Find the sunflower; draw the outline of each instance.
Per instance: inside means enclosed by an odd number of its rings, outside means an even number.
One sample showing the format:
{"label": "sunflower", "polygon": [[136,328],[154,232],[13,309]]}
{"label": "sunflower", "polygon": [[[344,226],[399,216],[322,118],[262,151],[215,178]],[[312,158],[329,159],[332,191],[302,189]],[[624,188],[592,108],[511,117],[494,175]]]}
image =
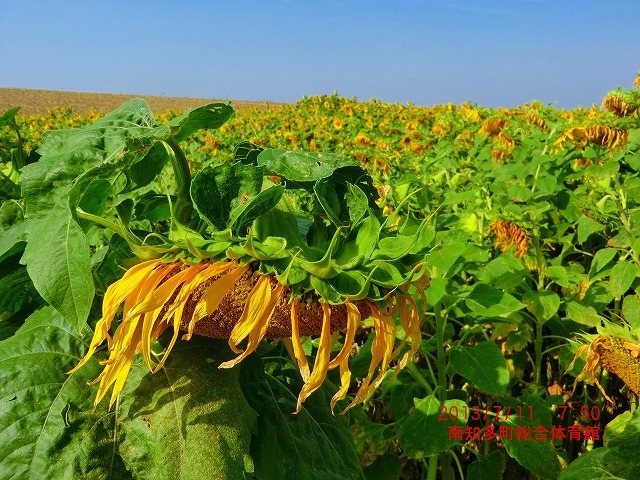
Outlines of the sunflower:
{"label": "sunflower", "polygon": [[635,106],[631,105],[626,98],[617,92],[612,92],[606,96],[602,103],[602,107],[610,112],[614,113],[617,117],[623,117],[631,115],[637,110]]}
{"label": "sunflower", "polygon": [[[197,213],[210,227],[202,234],[186,230],[182,239],[164,239],[162,246],[151,246],[136,239],[131,232],[118,232],[128,240],[139,261],[107,289],[89,350],[72,372],[83,366],[106,341],[109,354],[101,374],[89,384],[99,383],[94,405],[98,405],[111,389],[110,408],[122,390],[135,355],[140,354],[152,374],[161,369],[179,337],[188,341],[194,334],[226,339],[236,357],[218,366],[230,369],[256,350],[263,338],[282,339],[305,382],[298,397],[295,413],[299,412],[305,399],[321,385],[330,370],[339,368],[340,386],[330,403],[333,410],[337,402],[345,398],[351,385],[350,354],[358,328],[364,319],[372,318],[374,336],[369,371],[344,411],[365,400],[380,384],[394,359],[397,372],[406,365],[421,344],[419,305],[425,306],[424,288],[427,283],[422,260],[430,234],[425,222],[411,224],[405,217],[398,227],[399,211],[388,217],[382,216],[375,201],[378,194],[369,175],[355,162],[336,156],[262,149],[254,144],[253,151],[265,152],[265,166],[239,162],[204,168],[194,179],[190,190]],[[151,343],[170,328],[173,332],[168,347],[156,365],[152,360]],[[301,336],[320,337],[312,368],[302,348]],[[305,216],[295,209],[296,200],[312,191],[314,200],[320,204]],[[344,330],[344,340],[337,354],[332,357],[333,331]],[[213,198],[222,178],[227,181],[225,197]],[[246,191],[251,179],[256,190]],[[235,178],[237,191],[229,188]],[[112,337],[116,317],[120,318]],[[306,185],[302,192],[296,187]]]}
{"label": "sunflower", "polygon": [[497,136],[507,124],[503,119],[499,118],[493,118],[487,120],[482,123],[481,128],[481,132],[487,135]]}
{"label": "sunflower", "polygon": [[626,145],[628,138],[628,131],[623,129],[616,129],[605,125],[597,124],[582,127],[578,126],[570,129],[563,133],[551,148],[551,153],[556,153],[564,148],[563,144],[568,141],[579,148],[583,148],[588,143],[604,146],[613,149],[618,147],[622,148]]}
{"label": "sunflower", "polygon": [[547,131],[550,129],[549,128],[545,120],[539,116],[531,112],[527,112],[525,118],[528,123],[536,126],[542,130],[543,131]]}
{"label": "sunflower", "polygon": [[605,369],[613,373],[626,383],[630,390],[640,396],[640,343],[634,334],[628,328],[607,322],[598,327],[598,334],[583,334],[581,342],[572,361],[565,371],[570,371],[579,357],[586,351],[587,355],[585,365],[576,378],[575,383],[584,380],[590,383],[595,383],[603,395],[609,402],[614,403],[604,390],[598,379],[601,370]]}
{"label": "sunflower", "polygon": [[528,250],[529,240],[527,236],[524,232],[518,225],[501,220],[496,220],[489,226],[489,232],[493,231],[496,235],[496,243],[494,247],[496,249],[501,247],[503,252],[505,252],[514,244],[515,255],[522,259]]}

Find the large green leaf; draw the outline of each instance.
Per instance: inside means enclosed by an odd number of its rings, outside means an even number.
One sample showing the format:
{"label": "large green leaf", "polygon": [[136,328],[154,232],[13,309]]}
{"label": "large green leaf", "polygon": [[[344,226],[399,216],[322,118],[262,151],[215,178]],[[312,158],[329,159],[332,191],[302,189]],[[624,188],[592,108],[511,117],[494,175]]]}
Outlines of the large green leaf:
{"label": "large green leaf", "polygon": [[240,208],[260,193],[263,180],[263,170],[250,165],[224,163],[214,167],[208,167],[200,171],[193,179],[191,186],[191,196],[195,207],[203,219],[207,221],[216,229],[223,230],[227,228],[231,213],[235,209]]}
{"label": "large green leaf", "polygon": [[618,298],[625,294],[629,289],[634,281],[640,273],[640,270],[636,264],[631,261],[621,260],[611,269],[610,276],[609,291],[613,296]]}
{"label": "large green leaf", "polygon": [[503,478],[503,474],[506,468],[506,462],[503,453],[499,451],[494,451],[486,456],[482,456],[478,455],[476,460],[468,466],[466,480],[493,480]]}
{"label": "large green leaf", "polygon": [[264,166],[267,172],[283,177],[288,180],[299,182],[314,182],[320,179],[331,176],[336,169],[345,166],[357,166],[359,161],[350,159],[342,155],[331,153],[289,151],[281,149],[267,149],[259,153],[257,159],[258,165]]}
{"label": "large green leaf", "polygon": [[[526,468],[532,472],[539,478],[545,480],[555,479],[561,471],[560,462],[552,441],[550,432],[552,427],[551,415],[547,405],[538,396],[532,395],[522,401],[506,396],[501,398],[498,403],[503,407],[499,421],[500,425],[511,432],[502,435],[501,439],[505,446],[508,454]],[[536,438],[537,434],[541,438]]]}
{"label": "large green leaf", "polygon": [[269,213],[279,202],[285,191],[284,186],[274,185],[260,192],[254,197],[247,200],[246,203],[238,205],[231,213],[229,220],[229,227],[235,232],[242,236],[246,233],[246,229],[252,224],[255,219]]}
{"label": "large green leaf", "polygon": [[[50,306],[34,313],[14,336],[0,343],[0,477],[5,478],[36,479],[51,478],[78,479],[119,478],[195,479],[206,478],[242,479],[250,462],[245,454],[249,449],[250,429],[254,415],[244,400],[234,371],[217,369],[224,348],[220,342],[195,337],[189,342],[180,342],[171,354],[163,369],[151,376],[140,357],[135,360],[124,389],[112,412],[107,412],[104,402],[93,412],[92,405],[96,389],[86,386],[86,380],[95,378],[102,368],[96,359],[92,359],[78,371],[70,375],[64,373],[77,363],[86,350],[91,334],[87,327],[81,336]],[[153,351],[161,351],[161,346],[156,344]]]}
{"label": "large green leaf", "polygon": [[587,451],[571,463],[559,476],[558,480],[581,480],[593,478],[603,478],[633,480],[640,477],[640,413],[638,409],[632,414],[628,411],[617,417],[606,426],[604,437],[605,447]]}
{"label": "large green leaf", "polygon": [[455,372],[468,380],[477,388],[491,394],[498,395],[504,394],[510,379],[507,362],[500,349],[494,342],[486,341],[473,346],[455,346],[451,349],[450,358],[452,367]]}
{"label": "large green leaf", "polygon": [[[462,429],[463,433],[466,420],[463,413],[467,411],[467,404],[461,400],[446,400],[443,405],[434,395],[430,395],[418,401],[412,411],[400,421],[400,427],[398,431],[398,440],[403,450],[409,458],[422,459],[446,451],[458,442],[455,435],[451,435],[451,430],[455,428]],[[451,415],[454,411],[456,415]]]}
{"label": "large green leaf", "polygon": [[50,217],[37,219],[31,222],[27,244],[21,262],[27,265],[27,271],[40,295],[66,318],[79,332],[85,323],[91,307],[95,291],[89,254],[90,248],[87,238],[78,224],[71,216],[57,212]]}
{"label": "large green leaf", "polygon": [[526,305],[528,310],[533,313],[537,320],[542,323],[550,319],[559,309],[561,301],[560,297],[554,292],[547,290],[538,291],[534,290],[524,294],[521,301]]}
{"label": "large green leaf", "polygon": [[76,209],[79,205],[90,206],[91,213],[99,215],[110,206],[109,197],[114,193],[107,185],[151,153],[161,163],[165,161],[157,155],[169,156],[165,148],[156,149],[158,142],[179,140],[199,128],[218,128],[221,120],[230,116],[233,110],[228,105],[214,104],[205,106],[173,119],[169,125],[157,126],[153,114],[144,100],[134,99],[92,124],[82,128],[48,132],[39,151],[41,160],[23,167],[20,178],[25,207],[25,218],[31,222],[24,259],[28,264],[28,270],[41,296],[55,307],[78,328],[85,322],[93,296],[90,266],[88,261],[89,245],[76,221]]}
{"label": "large green leaf", "polygon": [[489,285],[482,283],[477,283],[466,298],[466,305],[475,313],[484,317],[505,317],[512,313],[524,308],[523,304],[510,294]]}
{"label": "large green leaf", "polygon": [[260,480],[359,479],[363,476],[349,426],[349,416],[332,416],[329,403],[334,390],[328,380],[305,401],[300,412],[296,415],[292,414],[296,407],[296,398],[302,383],[298,378],[299,374],[295,368],[273,369],[273,365],[265,367],[259,357],[252,356],[241,363],[241,381],[246,399],[258,414],[257,431],[251,443],[251,454],[255,463],[255,476]]}

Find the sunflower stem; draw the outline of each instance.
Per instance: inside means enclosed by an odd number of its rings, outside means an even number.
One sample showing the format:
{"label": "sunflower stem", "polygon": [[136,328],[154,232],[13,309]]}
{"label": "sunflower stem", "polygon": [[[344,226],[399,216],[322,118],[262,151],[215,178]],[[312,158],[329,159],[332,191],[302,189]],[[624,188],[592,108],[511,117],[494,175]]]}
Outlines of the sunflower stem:
{"label": "sunflower stem", "polygon": [[[535,351],[534,360],[534,379],[536,384],[541,385],[542,375],[542,364],[544,339],[543,330],[543,322],[539,319],[535,318],[535,324],[536,328],[534,344]],[[538,236],[534,236],[533,241],[536,258],[538,278],[537,289],[540,292],[545,289],[545,270],[546,264]]]}
{"label": "sunflower stem", "polygon": [[425,388],[429,395],[434,391],[432,387],[422,374],[414,363],[411,360],[405,367],[410,375],[421,385]]}
{"label": "sunflower stem", "polygon": [[429,457],[428,464],[427,480],[436,480],[437,476],[438,462],[438,455],[433,455]]}
{"label": "sunflower stem", "polygon": [[163,142],[171,160],[177,185],[177,200],[173,208],[173,215],[175,219],[179,224],[186,225],[189,223],[193,210],[193,204],[190,195],[191,174],[188,162],[184,154],[175,139],[171,138]]}
{"label": "sunflower stem", "polygon": [[83,210],[79,207],[76,207],[76,214],[78,218],[90,221],[104,228],[106,228],[118,234],[122,235],[122,229],[116,224],[96,215],[91,214]]}
{"label": "sunflower stem", "polygon": [[447,384],[446,369],[446,362],[444,346],[444,336],[446,324],[446,318],[442,315],[441,308],[441,303],[437,302],[434,306],[434,310],[436,321],[436,357],[437,365],[438,387],[442,387],[439,390],[439,400],[443,403],[446,399],[446,388]]}

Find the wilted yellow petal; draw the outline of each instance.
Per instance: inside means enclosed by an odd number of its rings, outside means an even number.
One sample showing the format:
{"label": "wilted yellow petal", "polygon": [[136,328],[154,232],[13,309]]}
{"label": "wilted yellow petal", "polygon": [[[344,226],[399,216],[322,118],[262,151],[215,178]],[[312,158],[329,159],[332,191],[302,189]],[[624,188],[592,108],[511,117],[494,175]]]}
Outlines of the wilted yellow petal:
{"label": "wilted yellow petal", "polygon": [[301,343],[299,332],[299,321],[298,314],[299,298],[295,297],[291,305],[292,334],[291,338],[294,355],[298,365],[302,378],[305,383],[307,382],[310,374],[310,371],[307,359]]}
{"label": "wilted yellow petal", "polygon": [[[130,312],[127,316],[134,316],[137,314],[143,316],[141,340],[141,346],[144,359],[149,369],[153,370],[151,363],[151,350],[152,332],[162,310],[165,305],[171,298],[178,287],[196,277],[202,270],[202,266],[193,266],[179,272],[157,288],[142,302]],[[123,321],[127,321],[126,317]]]}
{"label": "wilted yellow petal", "polygon": [[222,276],[205,289],[201,298],[196,305],[191,319],[187,327],[187,333],[181,337],[185,340],[189,340],[193,334],[194,327],[197,322],[206,316],[212,314],[218,307],[223,298],[234,286],[240,278],[247,270],[248,266],[236,267],[233,271]]}
{"label": "wilted yellow petal", "polygon": [[307,397],[320,386],[326,377],[330,360],[331,346],[331,326],[330,322],[331,310],[327,302],[322,302],[323,316],[323,324],[321,332],[320,342],[316,356],[313,369],[307,381],[303,386],[298,396],[297,407],[294,413],[295,415],[301,410],[302,404]]}
{"label": "wilted yellow petal", "polygon": [[[372,358],[367,377],[363,380],[357,393],[354,399],[345,410],[346,411],[367,398],[379,385],[382,381],[389,366],[393,349],[395,337],[395,324],[391,316],[381,312],[378,306],[372,302],[369,303],[374,321],[375,337],[371,348]],[[373,374],[378,367],[380,365],[377,377],[372,381]]]}
{"label": "wilted yellow petal", "polygon": [[87,353],[75,367],[66,374],[70,374],[76,371],[84,365],[92,356],[105,339],[108,339],[110,349],[112,340],[108,333],[113,319],[121,303],[131,296],[137,293],[135,286],[142,281],[146,277],[150,276],[159,262],[158,260],[152,260],[136,265],[131,268],[117,281],[108,287],[103,302],[102,311],[103,315],[98,321]]}
{"label": "wilted yellow petal", "polygon": [[239,320],[235,324],[229,338],[229,344],[232,350],[236,353],[241,353],[237,345],[248,336],[249,332],[265,317],[271,300],[271,293],[270,280],[268,276],[262,274],[252,289],[247,298],[247,302]]}
{"label": "wilted yellow petal", "polygon": [[[340,388],[332,398],[330,402],[331,411],[335,416],[334,410],[336,403],[341,400],[345,398],[349,388],[350,384],[351,376],[351,372],[348,367],[349,359],[348,355],[340,364],[340,376],[341,384]],[[347,410],[345,409],[341,414]]]}
{"label": "wilted yellow petal", "polygon": [[[284,294],[285,287],[278,283],[272,293],[268,276],[262,276],[254,287],[249,295],[248,302],[244,309],[240,319],[236,324],[230,335],[229,342],[230,347],[237,353],[241,352],[237,349],[237,345],[248,335],[248,341],[247,346],[243,352],[236,358],[221,364],[218,368],[230,368],[234,366],[255,350],[267,331],[269,324],[271,318],[277,305]],[[255,290],[256,296],[251,295]]]}
{"label": "wilted yellow petal", "polygon": [[343,346],[341,350],[333,360],[329,364],[328,369],[332,369],[342,364],[344,360],[349,357],[357,328],[360,323],[361,317],[358,308],[351,302],[348,301],[344,303],[347,310],[347,330],[345,334]]}
{"label": "wilted yellow petal", "polygon": [[176,289],[184,282],[189,280],[203,269],[204,265],[191,266],[177,273],[156,288],[141,302],[137,304],[123,315],[125,321],[129,317],[140,315],[163,307],[171,298]]}

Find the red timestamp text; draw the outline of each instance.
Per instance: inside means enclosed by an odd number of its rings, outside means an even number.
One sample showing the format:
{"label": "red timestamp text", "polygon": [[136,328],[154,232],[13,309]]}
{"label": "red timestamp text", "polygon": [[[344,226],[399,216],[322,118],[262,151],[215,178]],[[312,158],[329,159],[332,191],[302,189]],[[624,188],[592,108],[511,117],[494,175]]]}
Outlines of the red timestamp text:
{"label": "red timestamp text", "polygon": [[489,417],[493,417],[501,421],[506,421],[510,419],[508,418],[522,420],[533,420],[533,406],[512,406],[504,407],[500,405],[493,405],[484,407],[476,406],[468,406],[464,405],[460,407],[453,405],[448,406],[444,405],[439,407],[439,413],[438,420],[443,421],[470,420],[474,421],[485,420]]}

